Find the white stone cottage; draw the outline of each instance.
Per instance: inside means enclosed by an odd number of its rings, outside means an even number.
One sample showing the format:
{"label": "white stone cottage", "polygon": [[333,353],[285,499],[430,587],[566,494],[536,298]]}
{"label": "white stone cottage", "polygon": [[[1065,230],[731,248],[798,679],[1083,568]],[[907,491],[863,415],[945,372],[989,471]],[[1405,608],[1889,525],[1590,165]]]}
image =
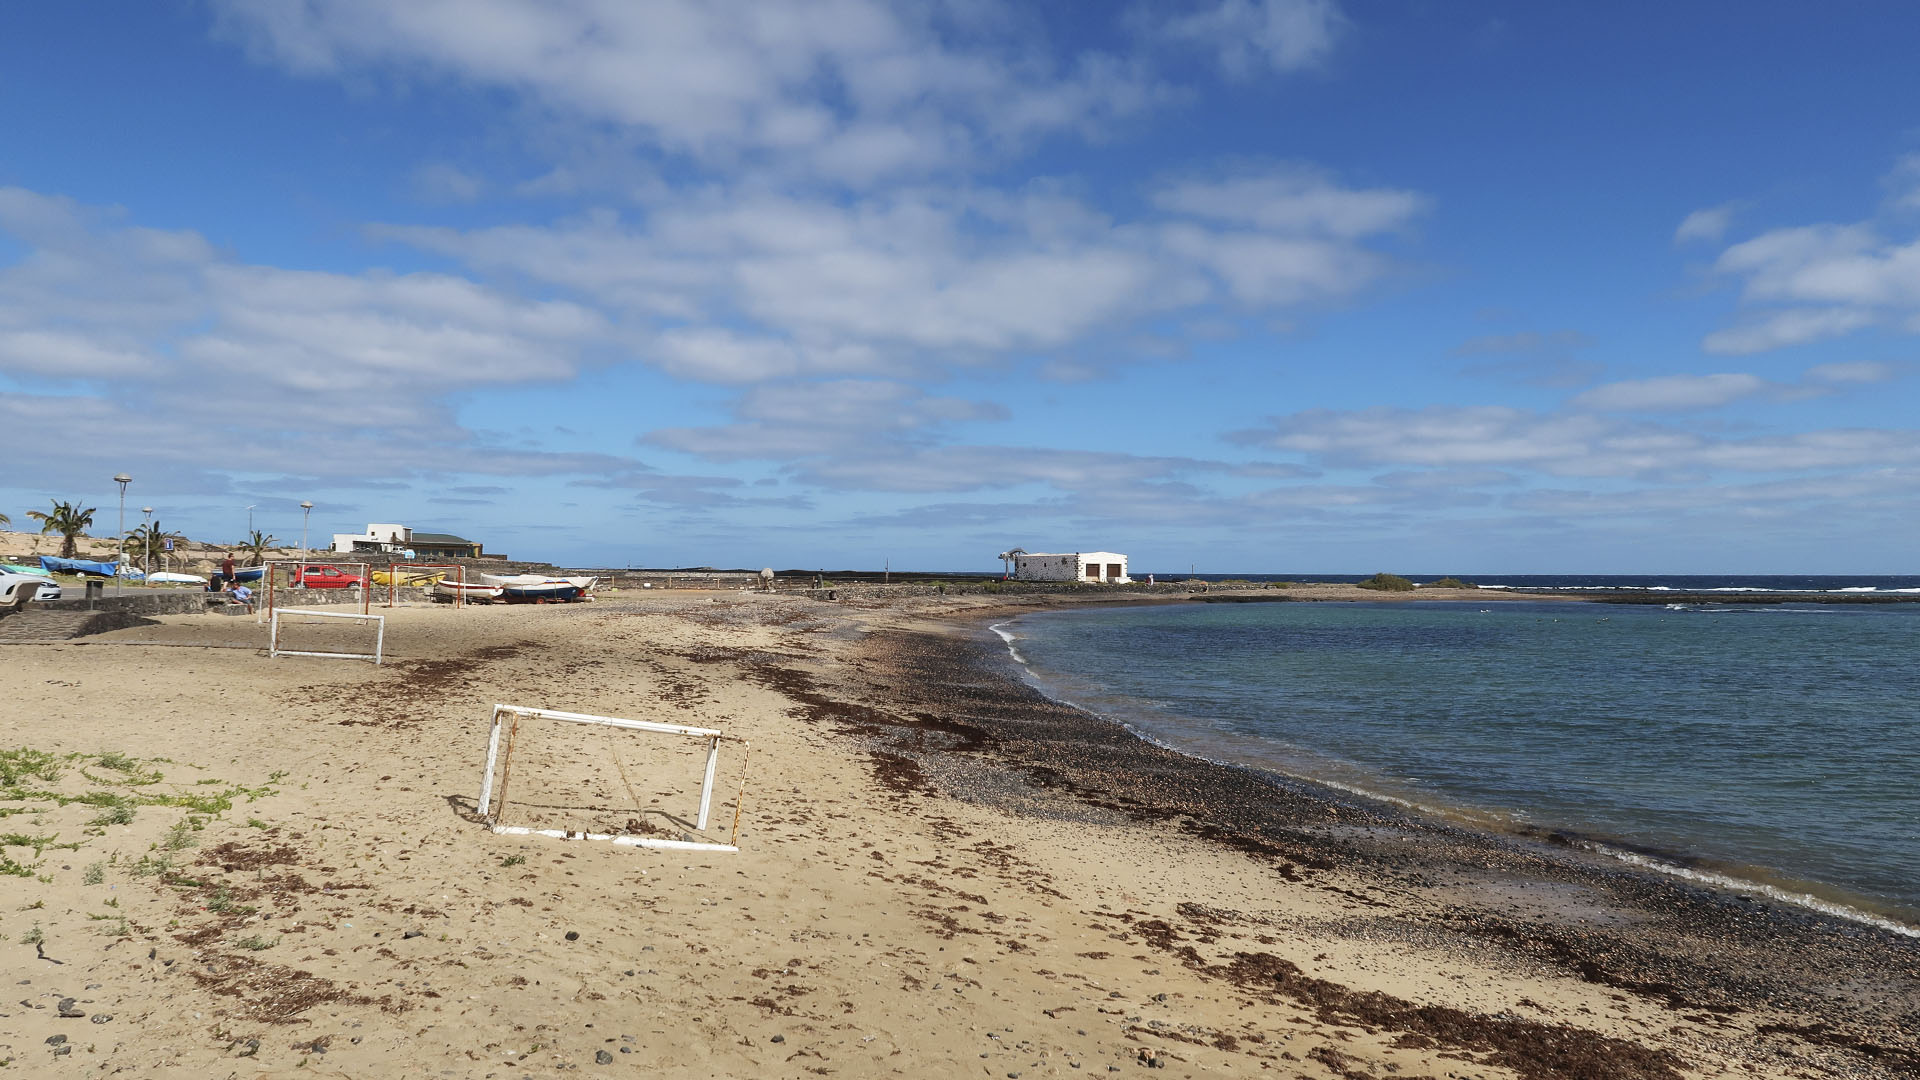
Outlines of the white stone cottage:
{"label": "white stone cottage", "polygon": [[1014,570],[1013,579],[1027,581],[1074,581],[1124,584],[1130,582],[1126,555],[1108,552],[1077,552],[1073,553],[1020,553],[1013,556]]}

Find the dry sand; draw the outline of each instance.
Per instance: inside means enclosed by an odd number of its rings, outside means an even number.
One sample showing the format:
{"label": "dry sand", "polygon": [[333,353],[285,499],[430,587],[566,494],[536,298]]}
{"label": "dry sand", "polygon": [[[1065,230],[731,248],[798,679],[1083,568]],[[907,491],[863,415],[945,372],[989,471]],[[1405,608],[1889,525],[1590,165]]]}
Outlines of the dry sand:
{"label": "dry sand", "polygon": [[[50,764],[16,753],[0,766],[8,874],[0,874],[0,1057],[25,1076],[547,1076],[551,1075],[1032,1077],[1156,1070],[1166,1076],[1449,1077],[1906,1076],[1919,1069],[1920,949],[1890,935],[1589,866],[1570,854],[1411,821],[1172,755],[1034,696],[1007,671],[960,601],[865,607],[740,593],[626,592],[590,605],[391,611],[386,665],[265,656],[265,630],[246,617],[178,616],[71,644],[0,648],[0,746],[55,754]],[[700,854],[493,834],[473,816],[492,702],[718,727],[753,744],[737,854]],[[538,740],[531,728],[517,756],[511,814],[661,825],[689,807],[688,758],[625,743],[624,779],[610,779],[592,738]],[[742,756],[726,748],[714,836],[726,838]]]}

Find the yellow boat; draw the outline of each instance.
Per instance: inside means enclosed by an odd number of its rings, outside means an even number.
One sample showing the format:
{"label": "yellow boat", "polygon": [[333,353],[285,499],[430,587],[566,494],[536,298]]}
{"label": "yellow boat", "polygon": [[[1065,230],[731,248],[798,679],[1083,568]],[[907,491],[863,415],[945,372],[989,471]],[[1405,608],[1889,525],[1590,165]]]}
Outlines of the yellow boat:
{"label": "yellow boat", "polygon": [[385,586],[397,583],[402,586],[431,586],[440,582],[445,576],[445,571],[407,570],[376,570],[371,573],[371,579],[375,584]]}

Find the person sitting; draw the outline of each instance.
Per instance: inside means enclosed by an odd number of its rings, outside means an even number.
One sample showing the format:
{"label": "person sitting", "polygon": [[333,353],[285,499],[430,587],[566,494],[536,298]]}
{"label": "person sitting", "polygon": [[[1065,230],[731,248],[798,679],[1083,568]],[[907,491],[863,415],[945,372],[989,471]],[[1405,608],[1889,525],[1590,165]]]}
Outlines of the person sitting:
{"label": "person sitting", "polygon": [[253,613],[253,591],[243,584],[233,583],[227,591],[231,601],[239,603],[245,607],[247,613]]}

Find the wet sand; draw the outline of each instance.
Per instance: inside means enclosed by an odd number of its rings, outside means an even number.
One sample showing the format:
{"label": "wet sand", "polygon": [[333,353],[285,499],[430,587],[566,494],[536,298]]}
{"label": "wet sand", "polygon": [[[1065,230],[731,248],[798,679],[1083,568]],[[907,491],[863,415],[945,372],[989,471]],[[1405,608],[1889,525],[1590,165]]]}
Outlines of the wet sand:
{"label": "wet sand", "polygon": [[[264,632],[244,617],[173,616],[77,644],[0,649],[0,745],[54,754],[57,780],[11,771],[6,856],[27,873],[0,875],[0,969],[16,992],[0,1009],[0,1054],[26,1075],[286,1075],[1042,1076],[1147,1069],[1166,1075],[1521,1077],[1902,1076],[1920,1073],[1920,945],[1885,932],[1635,872],[1548,844],[1484,835],[1163,750],[1028,688],[983,622],[1007,606],[982,599],[822,603],[795,597],[658,591],[563,607],[393,611],[388,666],[264,656]],[[738,853],[718,856],[491,834],[472,813],[493,701],[717,727],[753,741]],[[582,765],[599,745],[554,740],[522,757],[523,812],[654,823],[686,798],[682,762],[630,755],[622,778]],[[138,803],[123,823],[102,803],[54,800],[106,791]],[[739,758],[727,754],[716,818],[729,822]]]}

